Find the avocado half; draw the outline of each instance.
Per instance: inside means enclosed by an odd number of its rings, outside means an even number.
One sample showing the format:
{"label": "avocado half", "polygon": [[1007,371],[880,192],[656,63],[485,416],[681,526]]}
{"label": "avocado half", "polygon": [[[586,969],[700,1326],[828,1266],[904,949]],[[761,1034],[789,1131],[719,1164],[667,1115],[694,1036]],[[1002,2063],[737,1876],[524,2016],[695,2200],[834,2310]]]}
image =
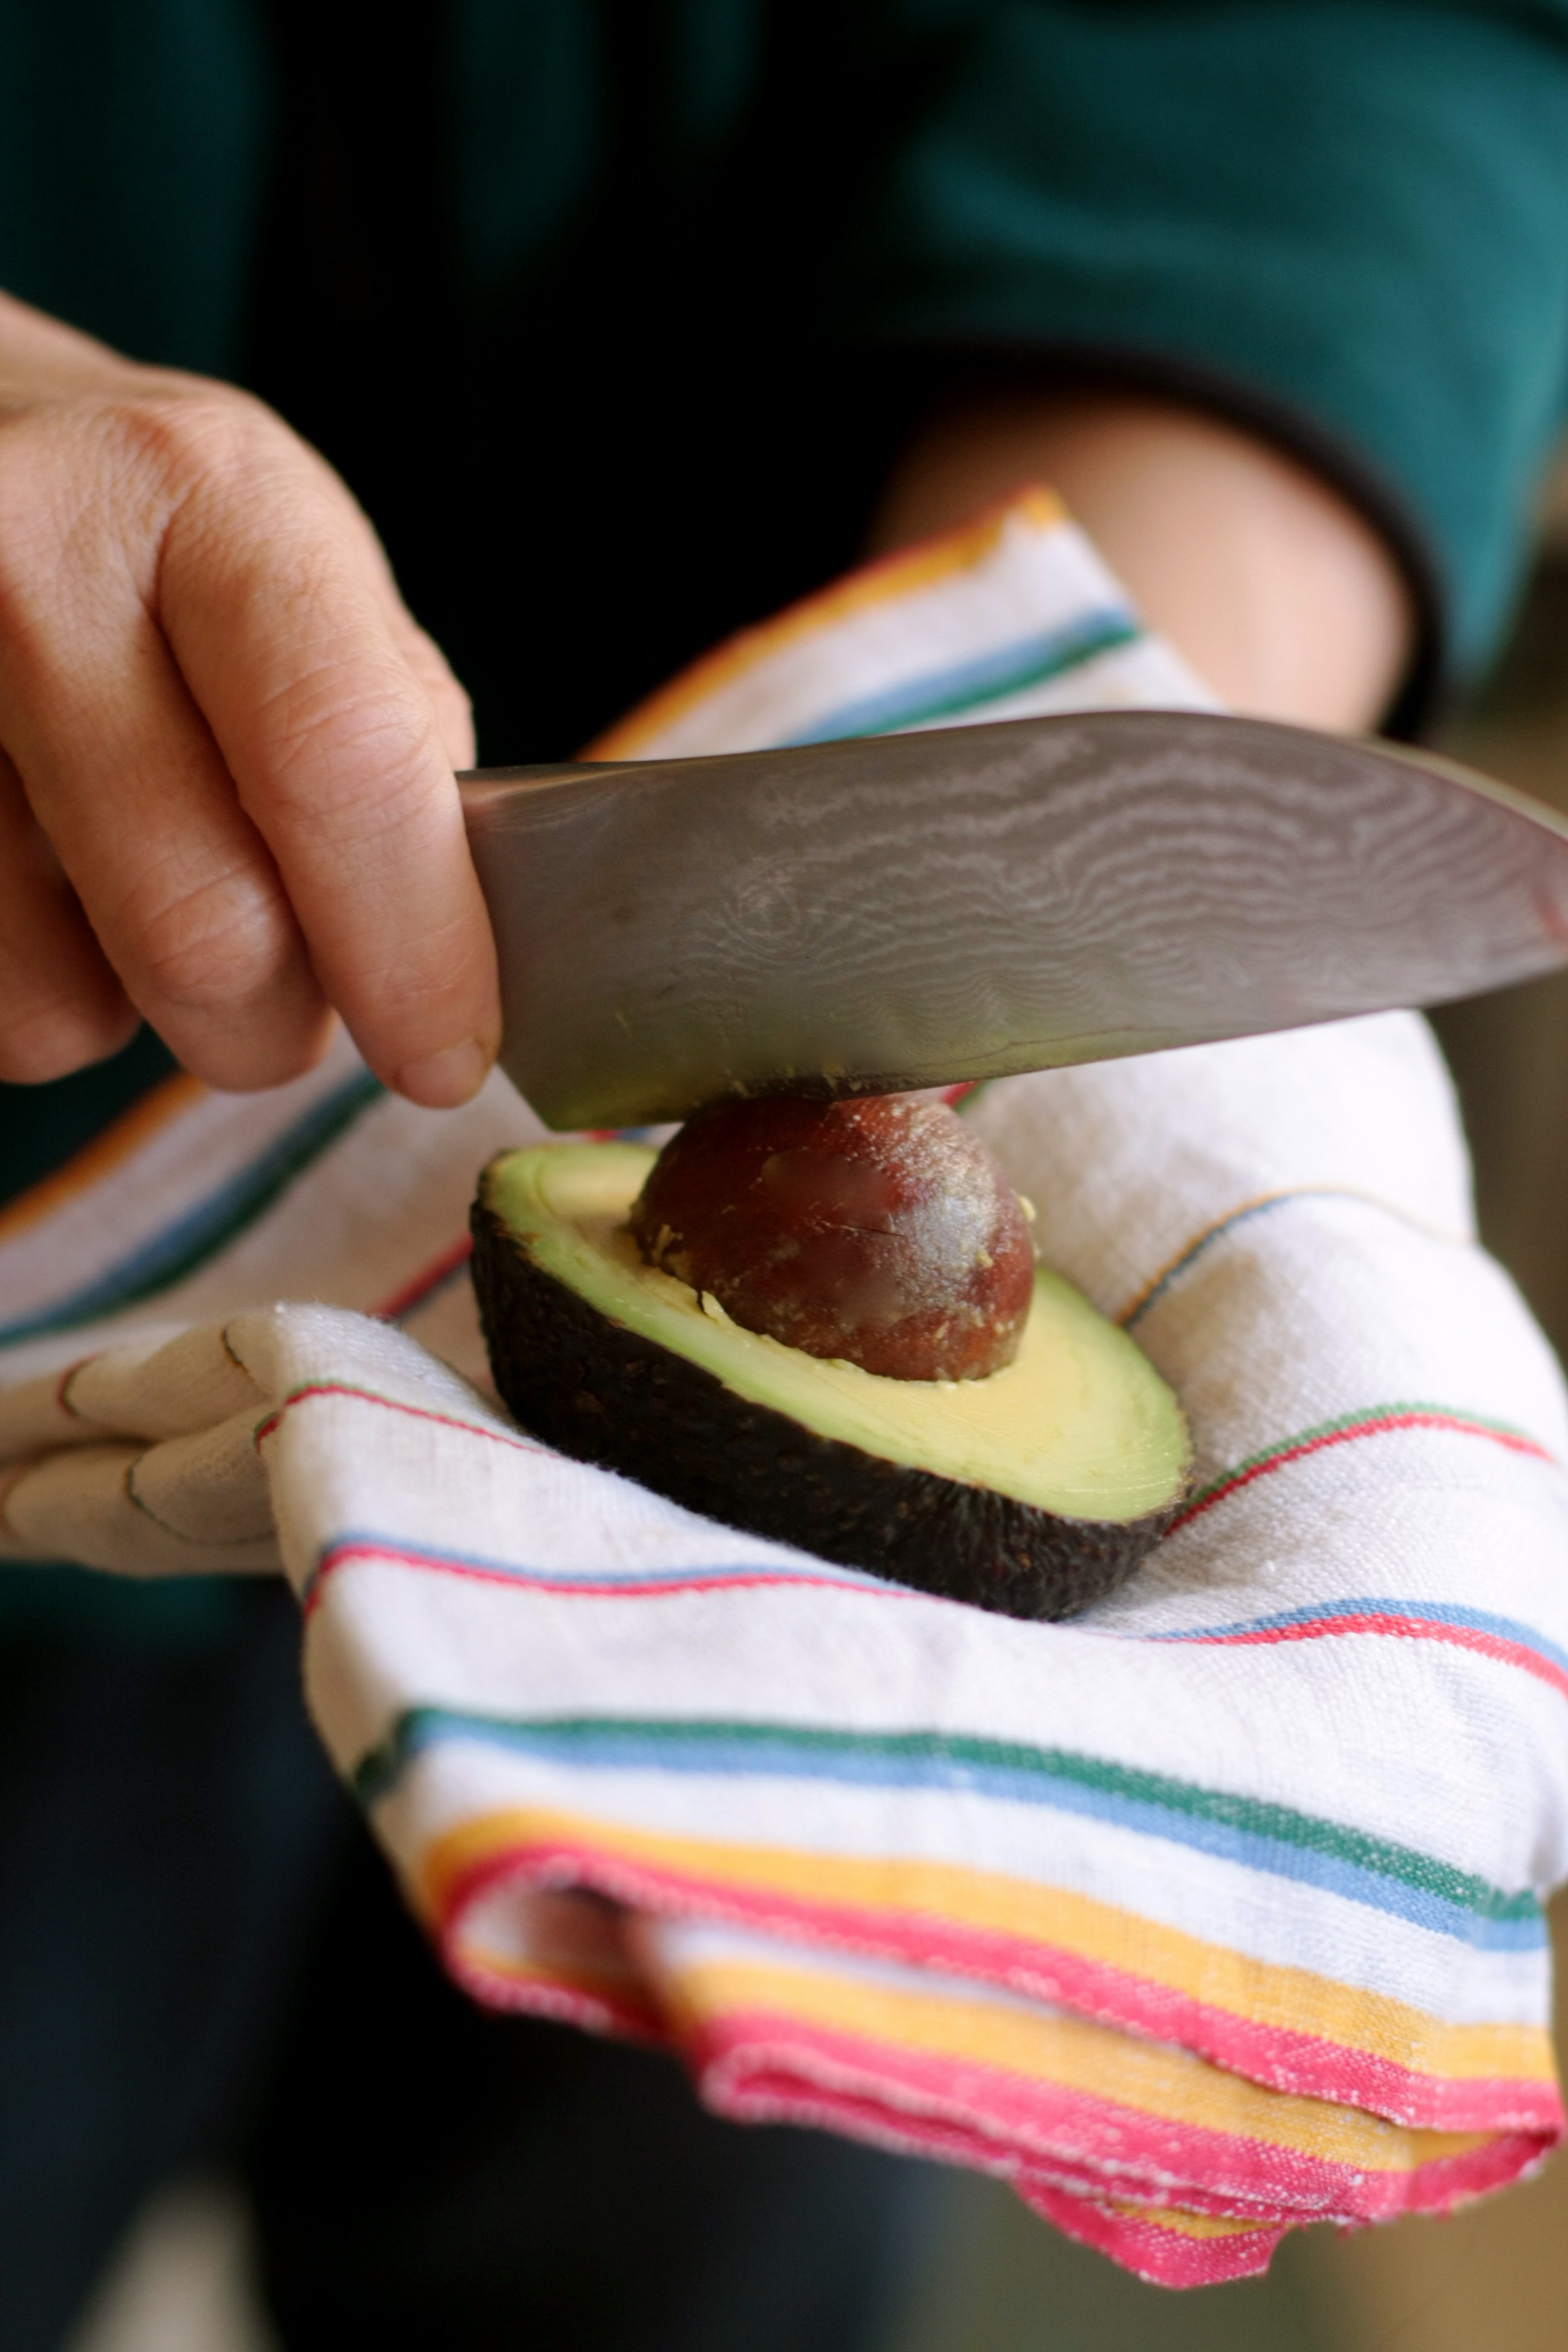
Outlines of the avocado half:
{"label": "avocado half", "polygon": [[984,1379],[951,1383],[906,1382],[815,1357],[735,1325],[714,1300],[642,1261],[626,1223],[656,1154],[627,1143],[552,1144],[500,1154],[485,1168],[472,1214],[475,1285],[496,1386],[519,1422],[565,1454],[614,1469],[709,1517],[931,1592],[1026,1618],[1062,1618],[1103,1597],[1129,1577],[1178,1511],[1190,1483],[1190,1439],[1177,1400],[1134,1343],[1058,1276],[1041,1267],[1016,1360]]}

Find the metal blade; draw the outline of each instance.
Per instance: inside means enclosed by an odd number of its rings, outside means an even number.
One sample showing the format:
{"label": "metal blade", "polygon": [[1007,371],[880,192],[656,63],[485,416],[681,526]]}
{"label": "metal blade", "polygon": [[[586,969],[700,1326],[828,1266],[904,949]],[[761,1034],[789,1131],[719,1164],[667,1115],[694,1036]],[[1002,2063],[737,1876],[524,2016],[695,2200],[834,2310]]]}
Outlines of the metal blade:
{"label": "metal blade", "polygon": [[481,772],[462,780],[471,845],[500,944],[505,1027],[502,1063],[543,1119],[561,1129],[677,1118],[719,1096],[777,1089],[847,1093],[926,1086],[1153,1050],[1471,994],[1568,964],[1568,825],[1500,786],[1418,754],[1249,719],[1143,710],[1081,714],[700,759]]}

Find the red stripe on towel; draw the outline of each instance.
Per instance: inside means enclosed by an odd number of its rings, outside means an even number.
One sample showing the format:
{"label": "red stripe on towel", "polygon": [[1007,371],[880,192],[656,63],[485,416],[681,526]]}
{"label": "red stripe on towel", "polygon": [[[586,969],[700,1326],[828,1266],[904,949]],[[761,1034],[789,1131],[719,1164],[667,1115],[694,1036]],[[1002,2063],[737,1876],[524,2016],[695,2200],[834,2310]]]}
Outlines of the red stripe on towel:
{"label": "red stripe on towel", "polygon": [[1237,1466],[1200,1492],[1171,1525],[1166,1538],[1257,1480],[1279,1472],[1293,1463],[1332,1447],[1372,1437],[1416,1429],[1434,1430],[1487,1439],[1505,1449],[1552,1465],[1554,1459],[1546,1448],[1522,1433],[1461,1414],[1425,1407],[1394,1407],[1309,1431]]}

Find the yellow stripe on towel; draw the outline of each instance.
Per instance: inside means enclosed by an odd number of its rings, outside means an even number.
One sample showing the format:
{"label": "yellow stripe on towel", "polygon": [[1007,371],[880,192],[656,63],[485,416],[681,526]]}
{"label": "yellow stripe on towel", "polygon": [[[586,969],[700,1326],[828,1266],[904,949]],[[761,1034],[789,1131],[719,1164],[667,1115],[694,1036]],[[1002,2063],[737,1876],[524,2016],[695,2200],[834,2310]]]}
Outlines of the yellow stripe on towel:
{"label": "yellow stripe on towel", "polygon": [[1397,2176],[1487,2145],[1492,2134],[1430,2132],[1394,2125],[1358,2109],[1260,2087],[1171,2044],[1145,2041],[1079,2017],[954,1993],[917,1992],[857,1977],[727,1958],[687,1960],[666,1996],[695,2027],[758,2012],[935,2059],[951,2067],[980,2066],[1132,2110],[1168,2126],[1240,2137],[1339,2167]]}
{"label": "yellow stripe on towel", "polygon": [[207,1087],[189,1074],[181,1071],[166,1078],[120,1115],[110,1126],[53,1173],[24,1191],[0,1210],[0,1245],[47,1217],[72,1198],[107,1178],[130,1159],[162,1129],[207,1097]]}
{"label": "yellow stripe on towel", "polygon": [[1399,2000],[1300,1969],[1263,1961],[1076,1893],[959,1865],[907,1857],[869,1858],[684,1838],[583,1816],[532,1810],[494,1811],[468,1821],[434,1841],[421,1860],[422,1905],[430,1918],[446,1923],[465,1883],[510,1850],[560,1841],[737,1892],[863,1909],[896,1920],[934,1920],[1056,1948],[1172,1990],[1259,2026],[1308,2035],[1433,2077],[1461,2081],[1498,2078],[1549,2084],[1555,2078],[1551,2038],[1542,2028],[1503,2023],[1450,2023]]}

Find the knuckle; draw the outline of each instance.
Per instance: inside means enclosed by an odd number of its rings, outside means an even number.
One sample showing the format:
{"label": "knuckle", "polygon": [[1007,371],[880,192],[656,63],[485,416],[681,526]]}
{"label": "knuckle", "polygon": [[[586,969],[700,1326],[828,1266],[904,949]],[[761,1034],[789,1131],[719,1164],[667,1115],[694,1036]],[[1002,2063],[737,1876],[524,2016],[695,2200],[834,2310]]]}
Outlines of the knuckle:
{"label": "knuckle", "polygon": [[227,873],[202,879],[163,897],[150,906],[129,909],[137,962],[148,986],[162,1003],[185,1015],[232,1012],[263,994],[281,979],[295,948],[292,931],[273,895],[249,878]]}
{"label": "knuckle", "polygon": [[127,471],[150,478],[177,499],[195,484],[247,472],[281,428],[258,402],[231,387],[201,383],[122,400],[103,414],[103,430]]}
{"label": "knuckle", "polygon": [[301,827],[339,830],[344,814],[353,815],[360,837],[399,829],[429,797],[436,742],[432,712],[396,673],[367,674],[365,664],[327,660],[296,673],[273,693],[262,713],[274,782],[273,797],[279,809]]}
{"label": "knuckle", "polygon": [[18,411],[0,422],[0,495],[25,510],[46,511],[73,485],[82,507],[101,507],[104,488],[150,492],[165,506],[192,482],[232,465],[284,428],[254,397],[224,384],[176,378],[142,389],[80,392]]}
{"label": "knuckle", "polygon": [[138,402],[116,416],[116,472],[131,488],[129,509],[133,529],[157,548],[157,578],[173,582],[184,573],[204,593],[213,592],[250,553],[271,547],[298,497],[299,446],[286,425],[258,401],[228,386],[204,386]]}
{"label": "knuckle", "polygon": [[78,600],[82,583],[126,573],[149,593],[168,536],[184,512],[191,512],[210,541],[222,539],[221,513],[252,485],[258,514],[267,511],[267,487],[285,468],[293,436],[262,403],[237,389],[196,379],[169,378],[142,388],[78,393],[0,418],[0,627],[25,642]]}
{"label": "knuckle", "polygon": [[472,760],[474,712],[471,697],[449,666],[437,645],[424,631],[414,628],[407,649],[408,665],[432,705],[443,741],[449,752],[458,746],[460,764]]}

